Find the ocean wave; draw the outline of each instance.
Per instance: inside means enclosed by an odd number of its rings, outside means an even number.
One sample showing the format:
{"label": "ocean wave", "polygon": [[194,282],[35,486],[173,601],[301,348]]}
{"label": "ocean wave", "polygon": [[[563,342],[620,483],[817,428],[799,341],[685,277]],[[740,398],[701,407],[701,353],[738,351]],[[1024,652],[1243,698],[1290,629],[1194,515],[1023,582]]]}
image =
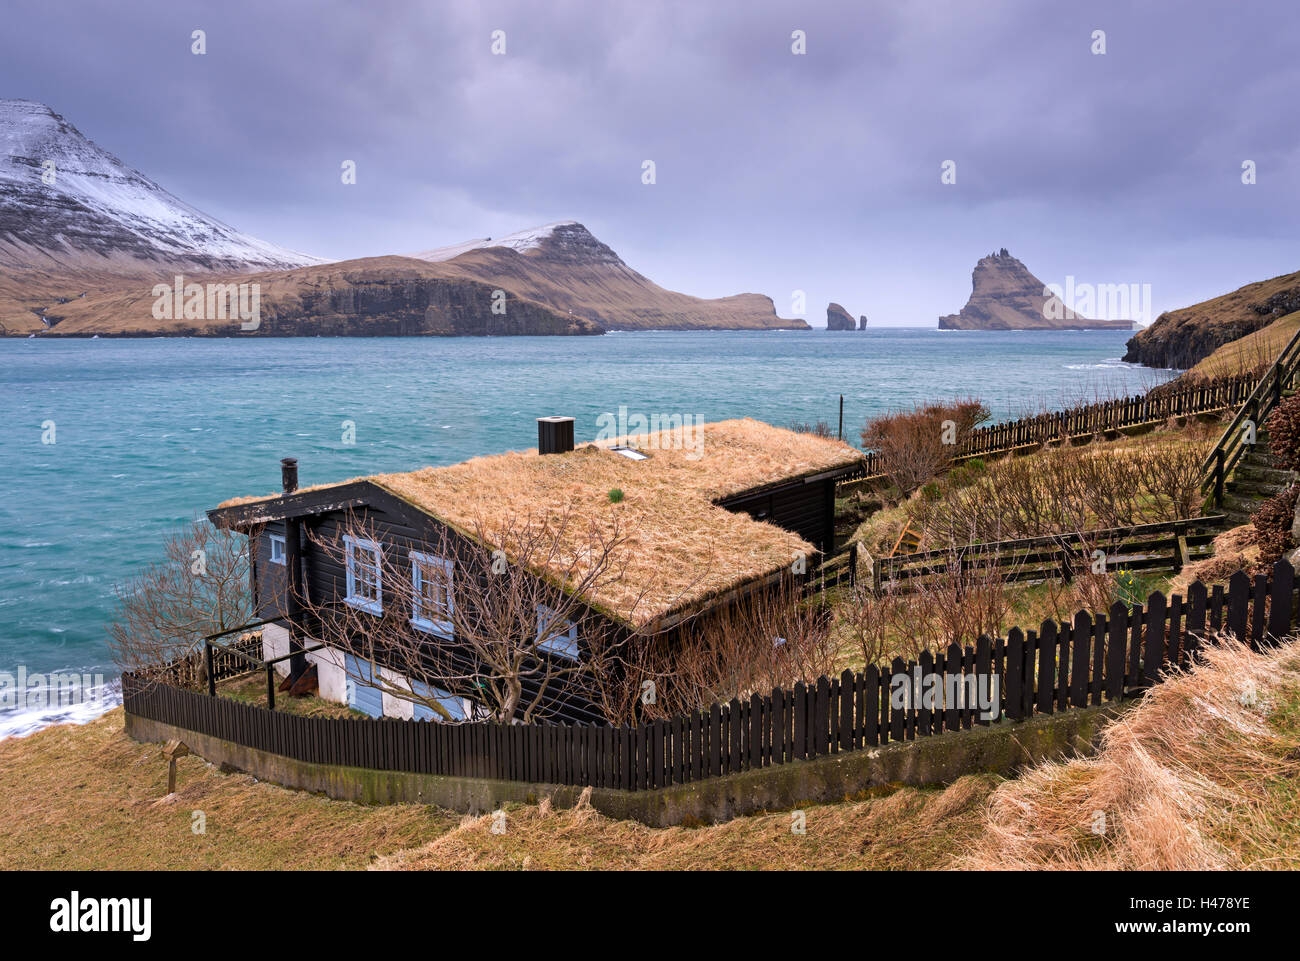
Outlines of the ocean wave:
{"label": "ocean wave", "polygon": [[1142,365],[1126,362],[1118,358],[1109,358],[1101,361],[1090,363],[1067,364],[1063,365],[1064,369],[1075,370],[1118,369],[1142,369]]}

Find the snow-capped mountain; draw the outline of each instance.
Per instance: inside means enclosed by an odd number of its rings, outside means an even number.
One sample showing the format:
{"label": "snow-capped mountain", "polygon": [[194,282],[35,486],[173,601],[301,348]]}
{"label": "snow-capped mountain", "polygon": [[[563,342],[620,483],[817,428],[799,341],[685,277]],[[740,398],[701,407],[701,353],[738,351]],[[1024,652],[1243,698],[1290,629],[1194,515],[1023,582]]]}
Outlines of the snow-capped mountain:
{"label": "snow-capped mountain", "polygon": [[612,249],[598,240],[577,221],[568,220],[555,222],[522,230],[496,239],[488,238],[477,239],[409,255],[415,258],[431,262],[441,262],[453,259],[471,251],[504,248],[524,255],[534,251],[553,259],[557,257],[626,268],[625,264]]}
{"label": "snow-capped mountain", "polygon": [[0,265],[51,269],[95,267],[128,271],[180,268],[205,271],[242,271],[286,268],[326,262],[249,236],[191,207],[87,138],[49,107],[32,101],[0,99]]}
{"label": "snow-capped mountain", "polygon": [[576,239],[589,251],[594,247],[602,248],[607,253],[600,258],[608,263],[622,263],[611,249],[597,241],[577,221],[560,221],[519,231],[496,239],[488,238],[475,239],[409,255],[415,258],[431,262],[440,262],[453,259],[470,251],[493,248],[506,248],[521,253],[540,249],[544,245],[553,246]]}

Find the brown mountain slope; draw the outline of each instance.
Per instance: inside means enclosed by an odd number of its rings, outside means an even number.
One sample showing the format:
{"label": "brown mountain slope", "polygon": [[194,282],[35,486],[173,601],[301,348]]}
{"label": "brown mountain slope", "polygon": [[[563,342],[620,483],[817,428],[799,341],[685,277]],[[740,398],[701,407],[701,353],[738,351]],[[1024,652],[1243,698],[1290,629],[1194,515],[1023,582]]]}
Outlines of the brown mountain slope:
{"label": "brown mountain slope", "polygon": [[390,256],[336,263],[285,249],[243,233],[195,209],[90,140],[47,106],[32,101],[0,99],[0,336],[91,336],[221,335],[241,333],[241,325],[210,308],[177,318],[154,316],[152,287],[182,275],[185,283],[260,284],[262,323],[253,333],[281,335],[520,334],[603,333],[605,329],[808,329],[805,321],[779,319],[769,298],[751,293],[706,300],[664,289],[633,270],[579,223],[567,221],[409,257]]}
{"label": "brown mountain slope", "polygon": [[[598,240],[580,223],[564,222],[514,235],[497,245],[478,247],[434,264],[441,276],[479,281],[593,321],[611,329],[635,330],[658,329],[809,329],[805,321],[778,318],[770,297],[749,293],[714,299],[704,299],[664,289],[625,264],[612,249]],[[439,257],[437,251],[422,256]]]}
{"label": "brown mountain slope", "polygon": [[1219,347],[1267,326],[1281,317],[1300,309],[1300,271],[1244,286],[1233,292],[1184,308],[1163,313],[1151,324],[1128,341],[1125,361],[1151,367],[1187,369],[1208,357]]}
{"label": "brown mountain slope", "polygon": [[972,273],[972,294],[960,313],[939,317],[939,329],[965,330],[1102,329],[1132,329],[1132,322],[1127,320],[1092,320],[1067,308],[1056,296],[1043,294],[1047,286],[1029,271],[1021,261],[1010,255],[1004,248],[999,252],[980,259]]}
{"label": "brown mountain slope", "polygon": [[1182,376],[1193,378],[1214,377],[1257,371],[1276,360],[1286,346],[1300,329],[1300,310],[1286,315],[1247,335],[1218,347],[1214,352],[1199,362]]}
{"label": "brown mountain slope", "polygon": [[75,273],[12,268],[6,270],[0,269],[0,336],[26,336],[47,330],[42,318],[44,312],[97,292],[129,289],[154,283],[163,278],[142,272],[127,276],[107,271],[86,270]]}
{"label": "brown mountain slope", "polygon": [[420,257],[389,256],[257,273],[184,276],[185,283],[258,284],[261,322],[255,331],[243,331],[239,319],[217,317],[211,310],[173,319],[155,319],[153,285],[172,276],[135,277],[90,285],[77,279],[51,278],[31,289],[0,277],[0,322],[11,336],[39,331],[44,336],[192,336],[601,334],[607,329],[808,329],[803,321],[777,318],[771,299],[751,293],[710,300],[665,290],[631,269],[580,225],[567,222],[523,233],[524,241],[502,240],[503,246],[464,245],[448,260],[435,251]]}
{"label": "brown mountain slope", "polygon": [[161,336],[430,335],[603,334],[602,325],[508,293],[502,298],[494,298],[495,285],[443,276],[437,265],[405,257],[381,257],[279,271],[219,277],[186,277],[184,281],[258,284],[261,320],[256,330],[244,331],[238,318],[219,318],[205,310],[202,317],[159,319],[154,317],[155,296],[150,283],[90,295],[45,308],[45,317],[53,326],[42,336]]}

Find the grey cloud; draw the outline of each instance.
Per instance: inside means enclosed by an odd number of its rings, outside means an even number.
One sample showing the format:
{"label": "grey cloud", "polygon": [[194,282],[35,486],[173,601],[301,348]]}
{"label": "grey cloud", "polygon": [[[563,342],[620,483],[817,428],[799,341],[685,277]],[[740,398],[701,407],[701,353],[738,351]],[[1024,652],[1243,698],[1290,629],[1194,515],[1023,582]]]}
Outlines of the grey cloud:
{"label": "grey cloud", "polygon": [[[559,219],[579,218],[641,271],[667,286],[709,296],[749,290],[771,294],[785,312],[792,288],[805,289],[814,324],[830,299],[882,323],[927,323],[962,306],[976,257],[1006,245],[1043,278],[1152,283],[1158,307],[1172,307],[1295,267],[1299,148],[1293,106],[1299,71],[1292,49],[1300,12],[1275,3],[1152,3],[932,2],[920,4],[696,3],[223,3],[62,4],[9,0],[0,48],[0,91],[47,102],[98,142],[196,206],[271,241],[337,258],[416,250]],[[1240,161],[1249,157],[1261,167],[1256,187],[1239,184]],[[656,160],[659,183],[647,188],[638,180],[642,159]],[[207,30],[208,56],[189,54],[190,31]],[[939,184],[939,163],[957,160],[958,186]],[[508,56],[489,54],[491,30],[507,31]],[[339,164],[358,162],[358,186],[340,185]],[[1107,56],[1089,54],[1092,30],[1107,31]],[[807,31],[808,55],[789,53],[793,29]]]}

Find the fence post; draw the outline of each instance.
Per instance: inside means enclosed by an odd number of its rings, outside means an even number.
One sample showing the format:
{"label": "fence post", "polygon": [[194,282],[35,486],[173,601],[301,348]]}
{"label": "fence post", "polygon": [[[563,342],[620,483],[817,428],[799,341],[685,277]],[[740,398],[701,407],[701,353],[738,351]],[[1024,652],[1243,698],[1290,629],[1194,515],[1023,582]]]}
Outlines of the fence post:
{"label": "fence post", "polygon": [[1224,451],[1220,446],[1215,452],[1216,459],[1214,477],[1215,484],[1214,489],[1214,503],[1216,508],[1221,508],[1223,505],[1224,483]]}
{"label": "fence post", "polygon": [[215,697],[216,693],[215,688],[214,657],[211,642],[205,642],[205,655],[206,667],[208,678],[208,690],[209,696]]}
{"label": "fence post", "polygon": [[268,663],[266,666],[267,678],[267,688],[268,710],[275,710],[275,678],[273,665]]}

